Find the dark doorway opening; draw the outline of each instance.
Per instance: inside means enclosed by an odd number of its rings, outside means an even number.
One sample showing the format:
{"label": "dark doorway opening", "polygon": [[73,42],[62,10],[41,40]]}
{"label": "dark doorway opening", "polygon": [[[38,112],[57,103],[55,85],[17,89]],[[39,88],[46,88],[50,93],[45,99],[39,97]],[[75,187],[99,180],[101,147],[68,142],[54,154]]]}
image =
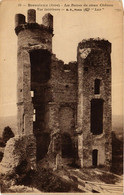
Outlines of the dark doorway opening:
{"label": "dark doorway opening", "polygon": [[72,141],[70,135],[67,133],[63,133],[62,136],[62,158],[72,158],[73,156],[73,152]]}
{"label": "dark doorway opening", "polygon": [[37,152],[36,150],[37,155],[36,153],[37,158],[37,162],[38,161],[44,158],[48,151],[48,149],[50,142],[50,137],[49,133],[42,133],[41,135],[37,135],[36,138],[36,144]]}
{"label": "dark doorway opening", "polygon": [[96,149],[92,151],[92,165],[95,167],[97,167],[98,163],[98,149],[97,151]]}
{"label": "dark doorway opening", "polygon": [[98,135],[102,133],[103,131],[103,100],[101,99],[94,99],[92,100],[91,101],[91,131],[94,135]]}

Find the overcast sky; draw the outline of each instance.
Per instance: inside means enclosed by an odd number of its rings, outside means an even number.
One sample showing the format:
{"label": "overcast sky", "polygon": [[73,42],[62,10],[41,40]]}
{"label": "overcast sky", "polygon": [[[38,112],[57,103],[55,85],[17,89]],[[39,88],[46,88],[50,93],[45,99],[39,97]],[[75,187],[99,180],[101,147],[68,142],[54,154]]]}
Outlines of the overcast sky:
{"label": "overcast sky", "polygon": [[[91,38],[96,38],[98,37],[106,39],[112,43],[112,51],[111,55],[112,61],[112,111],[114,115],[122,115],[122,18],[121,3],[115,3],[113,7],[109,7],[105,8],[101,11],[97,11],[81,12],[79,11],[75,12],[59,11],[50,12],[54,17],[54,26],[53,49],[53,53],[55,53],[57,57],[67,63],[70,61],[75,61],[76,59],[77,46],[80,41],[84,39]],[[16,114],[16,95],[17,73],[17,37],[14,31],[15,21],[14,23],[15,14],[20,13],[27,15],[27,10],[33,7],[28,7],[28,1],[24,2],[25,6],[18,7],[17,1],[10,0],[6,0],[1,3],[0,18],[1,18],[0,25],[1,29],[0,30],[0,116],[7,116]],[[48,12],[37,11],[37,22],[40,23],[42,22],[42,16]],[[74,2],[82,3],[83,1],[78,0]],[[61,4],[63,4],[65,0],[60,0]],[[47,2],[42,0],[40,3]],[[32,3],[34,1],[29,1]],[[23,1],[20,2],[23,4]],[[58,1],[55,2],[58,3]]]}

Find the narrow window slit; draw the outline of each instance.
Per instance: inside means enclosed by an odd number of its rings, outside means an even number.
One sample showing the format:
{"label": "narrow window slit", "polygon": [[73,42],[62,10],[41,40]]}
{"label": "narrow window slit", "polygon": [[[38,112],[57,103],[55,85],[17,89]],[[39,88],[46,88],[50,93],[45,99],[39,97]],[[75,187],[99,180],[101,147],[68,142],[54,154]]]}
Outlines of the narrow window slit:
{"label": "narrow window slit", "polygon": [[95,88],[93,89],[95,89],[94,93],[96,94],[100,94],[100,79],[95,79],[95,84],[94,82]]}

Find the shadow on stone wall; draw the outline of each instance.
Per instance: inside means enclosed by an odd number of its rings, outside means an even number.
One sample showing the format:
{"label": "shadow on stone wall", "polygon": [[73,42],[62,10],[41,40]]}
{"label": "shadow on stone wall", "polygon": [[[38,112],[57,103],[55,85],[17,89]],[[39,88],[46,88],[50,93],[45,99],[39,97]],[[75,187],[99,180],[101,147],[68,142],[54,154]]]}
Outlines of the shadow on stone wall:
{"label": "shadow on stone wall", "polygon": [[120,174],[119,175],[123,174],[123,139],[116,138],[118,137],[116,136],[115,132],[112,132],[112,164],[111,171],[116,174]]}

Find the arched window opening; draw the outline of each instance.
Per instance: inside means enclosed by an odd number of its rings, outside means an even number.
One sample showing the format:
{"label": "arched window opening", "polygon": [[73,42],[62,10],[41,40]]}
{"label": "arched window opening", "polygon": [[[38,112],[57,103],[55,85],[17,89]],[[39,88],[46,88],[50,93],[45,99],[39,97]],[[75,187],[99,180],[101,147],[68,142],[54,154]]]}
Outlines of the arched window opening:
{"label": "arched window opening", "polygon": [[92,164],[95,168],[98,164],[98,150],[96,149],[95,148],[92,152]]}
{"label": "arched window opening", "polygon": [[95,88],[94,93],[96,94],[100,94],[100,79],[95,79],[95,85],[94,90]]}
{"label": "arched window opening", "polygon": [[103,100],[101,99],[93,99],[91,102],[91,131],[94,135],[98,135],[102,133],[103,131]]}

